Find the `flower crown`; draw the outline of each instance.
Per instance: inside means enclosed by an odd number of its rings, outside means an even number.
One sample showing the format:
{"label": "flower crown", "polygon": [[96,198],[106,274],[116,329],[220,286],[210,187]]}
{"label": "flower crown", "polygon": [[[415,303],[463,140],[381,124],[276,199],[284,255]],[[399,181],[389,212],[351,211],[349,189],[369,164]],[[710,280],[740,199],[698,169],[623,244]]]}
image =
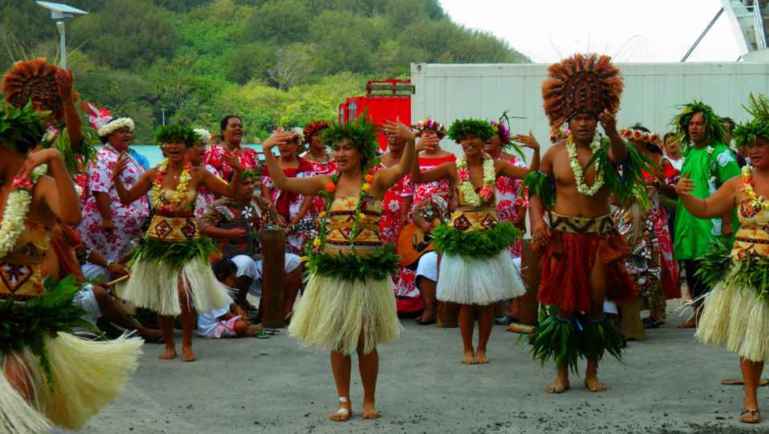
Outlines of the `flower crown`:
{"label": "flower crown", "polygon": [[193,130],[197,137],[197,143],[201,143],[202,145],[206,146],[210,145],[211,137],[212,137],[210,132],[206,129],[202,128],[195,128]]}
{"label": "flower crown", "polygon": [[510,131],[508,127],[504,122],[496,121],[491,120],[490,124],[495,134],[499,136],[502,143],[505,144],[509,143],[511,140],[511,135]]}
{"label": "flower crown", "polygon": [[187,147],[192,147],[199,141],[199,137],[193,129],[188,126],[175,124],[177,125],[167,125],[159,128],[156,133],[156,140],[158,144],[183,143]]}
{"label": "flower crown", "polygon": [[420,136],[426,130],[431,130],[435,132],[439,139],[441,139],[446,136],[446,130],[444,126],[438,122],[428,118],[418,122],[414,127],[416,131],[417,136]]}
{"label": "flower crown", "polygon": [[89,122],[93,128],[97,131],[97,135],[102,138],[108,137],[109,135],[118,130],[124,128],[128,128],[132,133],[135,129],[135,123],[131,118],[123,117],[115,119],[109,109],[105,108],[99,108],[91,103],[85,103],[83,107],[87,113]]}
{"label": "flower crown", "polygon": [[306,125],[303,130],[303,136],[305,141],[309,141],[313,135],[320,133],[326,129],[330,126],[329,122],[322,120],[318,121],[313,121]]}
{"label": "flower crown", "polygon": [[479,138],[485,142],[491,139],[495,132],[490,123],[484,120],[471,118],[469,119],[461,119],[454,121],[449,129],[448,134],[449,137],[457,143],[467,136],[474,136]]}
{"label": "flower crown", "polygon": [[322,139],[325,144],[333,149],[345,140],[349,140],[354,147],[361,153],[361,166],[364,171],[374,165],[376,161],[378,145],[377,146],[376,131],[374,125],[368,122],[363,115],[357,119],[346,124],[334,123],[322,132]]}
{"label": "flower crown", "polygon": [[758,95],[750,94],[748,105],[743,107],[754,118],[747,122],[738,124],[735,129],[733,135],[737,147],[749,147],[755,145],[757,138],[761,137],[766,140],[769,140],[769,99],[764,95]]}
{"label": "flower crown", "polygon": [[648,132],[638,129],[630,127],[632,128],[621,129],[620,133],[621,137],[625,138],[625,139],[637,141],[658,146],[660,145],[660,137],[655,133]]}

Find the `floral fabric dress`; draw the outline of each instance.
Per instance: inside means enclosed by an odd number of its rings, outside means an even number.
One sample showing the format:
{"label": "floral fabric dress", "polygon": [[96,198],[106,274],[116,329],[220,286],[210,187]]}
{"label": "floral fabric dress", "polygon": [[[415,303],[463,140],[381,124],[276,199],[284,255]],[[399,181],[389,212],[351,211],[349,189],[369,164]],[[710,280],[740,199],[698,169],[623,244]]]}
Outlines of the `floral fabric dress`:
{"label": "floral fabric dress", "polygon": [[[505,176],[499,176],[496,182],[496,202],[497,214],[500,221],[507,221],[515,223],[519,217],[518,213],[520,209],[526,209],[528,204],[522,180]],[[522,255],[523,240],[518,240],[509,248],[514,257],[518,258]],[[513,155],[504,155],[503,158],[515,167],[526,167],[525,163],[519,158]]]}
{"label": "floral fabric dress", "polygon": [[[266,167],[262,179],[263,185],[269,190],[272,203],[274,203],[277,213],[283,217],[287,223],[292,219],[300,212],[304,199],[304,195],[280,190],[274,184],[269,175],[269,172]],[[304,246],[307,241],[312,239],[314,229],[314,223],[311,216],[306,216],[303,220],[296,224],[288,228],[286,251],[293,254],[304,254]],[[306,160],[299,158],[299,166],[295,168],[287,168],[283,170],[286,177],[305,177],[308,173],[312,173],[312,167]]]}
{"label": "floral fabric dress", "polygon": [[[450,182],[446,179],[424,183],[414,186],[413,199],[412,205],[415,205],[430,199],[436,194],[442,197],[448,203],[450,203],[449,199],[450,195]],[[433,169],[446,163],[456,163],[456,157],[452,154],[439,157],[418,157],[419,170],[423,172]]]}
{"label": "floral fabric dress", "polygon": [[[209,165],[216,170],[217,175],[229,182],[233,174],[233,170],[226,162],[224,158],[227,151],[223,145],[219,144],[213,144],[206,151],[204,157],[203,164],[207,166]],[[259,167],[259,160],[257,152],[253,149],[245,147],[241,147],[237,153],[239,162],[243,170],[255,169]]]}
{"label": "floral fabric dress", "polygon": [[[110,261],[117,261],[131,251],[133,243],[141,238],[143,234],[143,227],[149,215],[149,201],[146,195],[128,205],[122,205],[112,179],[112,171],[119,157],[120,153],[107,143],[97,153],[95,159],[88,163],[88,189],[90,193],[86,199],[83,209],[83,219],[79,227],[82,239],[87,248],[97,251]],[[116,230],[106,231],[101,227],[102,218],[97,207],[93,192],[101,192],[109,195],[112,217]],[[123,184],[126,188],[131,188],[143,175],[145,168],[129,154],[129,158],[127,166],[120,176]]]}

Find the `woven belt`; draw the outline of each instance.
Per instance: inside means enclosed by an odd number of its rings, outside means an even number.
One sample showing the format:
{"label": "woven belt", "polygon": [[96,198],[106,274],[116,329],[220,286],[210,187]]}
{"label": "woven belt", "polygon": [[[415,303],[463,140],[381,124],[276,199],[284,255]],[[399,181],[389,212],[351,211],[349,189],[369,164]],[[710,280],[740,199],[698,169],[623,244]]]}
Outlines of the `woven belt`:
{"label": "woven belt", "polygon": [[564,232],[582,234],[593,234],[608,235],[616,232],[616,228],[614,222],[609,215],[594,217],[584,217],[566,216],[551,212],[549,213],[550,227],[554,230]]}

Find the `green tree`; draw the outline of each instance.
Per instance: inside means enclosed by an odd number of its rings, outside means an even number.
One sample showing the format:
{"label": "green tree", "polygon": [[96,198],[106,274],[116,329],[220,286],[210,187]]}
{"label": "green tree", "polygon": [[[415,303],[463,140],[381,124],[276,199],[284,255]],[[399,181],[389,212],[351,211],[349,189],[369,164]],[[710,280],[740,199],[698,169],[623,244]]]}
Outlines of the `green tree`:
{"label": "green tree", "polygon": [[129,68],[146,66],[158,59],[170,56],[176,46],[177,36],[168,14],[148,0],[108,0],[102,10],[77,19],[72,23],[73,46],[81,46],[98,61],[114,68]]}
{"label": "green tree", "polygon": [[278,50],[272,45],[264,43],[243,44],[236,48],[224,59],[227,68],[226,77],[229,80],[239,84],[244,84],[252,80],[265,80],[269,78],[268,71],[275,66],[278,59]]}
{"label": "green tree", "polygon": [[302,0],[271,0],[264,3],[253,11],[247,22],[244,36],[248,41],[269,40],[281,44],[301,41],[306,38],[307,28],[312,18],[307,2]]}

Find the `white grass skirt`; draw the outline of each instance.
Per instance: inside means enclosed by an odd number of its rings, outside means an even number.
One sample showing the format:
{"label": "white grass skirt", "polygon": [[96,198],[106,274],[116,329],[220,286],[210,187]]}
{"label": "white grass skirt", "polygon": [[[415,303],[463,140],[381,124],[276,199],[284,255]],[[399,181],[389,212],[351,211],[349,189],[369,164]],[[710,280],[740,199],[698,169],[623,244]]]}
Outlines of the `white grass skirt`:
{"label": "white grass skirt", "polygon": [[[51,380],[50,384],[38,357],[27,349],[0,355],[0,368],[4,368],[0,375],[0,433],[34,434],[49,432],[52,425],[71,430],[78,430],[103,407],[118,396],[126,382],[137,367],[143,341],[138,338],[121,338],[110,341],[93,341],[77,337],[71,334],[61,332],[55,337],[45,337],[44,342],[51,368]],[[33,394],[30,402],[25,400],[3,374],[10,364],[20,366]]]}
{"label": "white grass skirt", "polygon": [[769,362],[769,307],[767,302],[758,298],[755,290],[748,288],[738,288],[733,285],[728,285],[729,277],[719,285],[705,298],[704,310],[697,329],[696,338],[703,343],[724,346],[728,351],[736,353],[741,357],[754,362]]}
{"label": "white grass skirt", "polygon": [[525,288],[520,276],[520,272],[508,250],[504,249],[495,256],[484,259],[476,259],[446,254],[441,257],[437,288],[437,300],[470,305],[488,305],[503,300],[515,298],[526,293]]}
{"label": "white grass skirt", "polygon": [[386,278],[381,280],[351,281],[311,273],[307,283],[305,291],[296,308],[289,326],[289,334],[307,346],[315,346],[327,350],[350,354],[356,351],[360,341],[363,346],[363,352],[368,353],[376,349],[377,345],[393,341],[399,337],[401,328],[397,315],[392,279]]}
{"label": "white grass skirt", "polygon": [[180,276],[184,279],[186,288],[195,309],[199,312],[206,312],[228,306],[232,301],[224,285],[217,280],[206,258],[199,257],[188,262],[179,270],[160,261],[137,261],[132,265],[129,278],[124,288],[118,288],[118,296],[138,307],[146,308],[165,316],[177,316],[181,314],[181,309],[178,290],[178,280]]}

